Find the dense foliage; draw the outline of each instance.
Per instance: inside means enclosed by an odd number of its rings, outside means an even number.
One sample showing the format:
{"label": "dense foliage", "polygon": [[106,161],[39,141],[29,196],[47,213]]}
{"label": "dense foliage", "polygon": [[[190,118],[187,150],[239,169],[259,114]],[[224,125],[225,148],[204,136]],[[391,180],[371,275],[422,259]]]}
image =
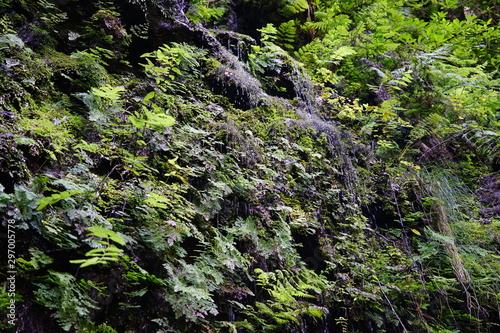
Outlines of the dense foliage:
{"label": "dense foliage", "polygon": [[[0,196],[1,232],[6,235],[9,221],[16,224],[16,325],[5,319],[12,296],[4,289],[0,295],[1,331],[9,332],[497,332],[500,326],[500,175],[500,106],[499,1],[264,0],[5,0],[0,2]],[[7,279],[7,251],[2,240],[1,281]]]}

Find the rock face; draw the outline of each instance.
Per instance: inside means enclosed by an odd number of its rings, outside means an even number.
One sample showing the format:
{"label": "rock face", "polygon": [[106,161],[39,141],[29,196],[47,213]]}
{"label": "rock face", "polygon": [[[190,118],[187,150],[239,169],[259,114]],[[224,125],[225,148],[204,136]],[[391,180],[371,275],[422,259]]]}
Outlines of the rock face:
{"label": "rock face", "polygon": [[498,172],[489,175],[483,178],[481,182],[482,187],[477,193],[479,198],[482,203],[491,207],[483,209],[479,212],[484,216],[500,216],[500,176]]}
{"label": "rock face", "polygon": [[[393,31],[386,16],[401,12],[397,21],[418,35],[431,21],[408,8],[395,8],[386,0],[361,1],[251,0],[0,0],[0,235],[12,242],[11,221],[16,221],[16,252],[17,286],[16,295],[17,327],[0,320],[0,332],[215,332],[439,332],[443,331],[486,332],[500,325],[498,314],[500,259],[500,167],[487,171],[469,147],[491,151],[500,135],[475,123],[475,132],[468,129],[472,114],[461,115],[470,100],[454,92],[453,101],[441,100],[460,78],[470,92],[484,74],[482,66],[467,68],[470,59],[447,61],[432,42],[428,50],[412,50],[409,33],[398,42],[399,25]],[[456,124],[443,112],[449,109],[466,124]],[[0,293],[0,304],[14,301],[5,293]],[[485,81],[480,97],[493,86]]]}

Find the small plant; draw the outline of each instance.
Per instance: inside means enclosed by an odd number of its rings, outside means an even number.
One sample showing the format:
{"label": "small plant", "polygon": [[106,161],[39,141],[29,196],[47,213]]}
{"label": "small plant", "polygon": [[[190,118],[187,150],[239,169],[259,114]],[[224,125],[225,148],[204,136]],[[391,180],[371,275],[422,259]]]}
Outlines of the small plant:
{"label": "small plant", "polygon": [[96,243],[106,246],[105,248],[96,248],[89,251],[84,255],[89,259],[83,259],[73,260],[69,261],[74,264],[81,264],[80,267],[84,267],[99,264],[105,264],[111,261],[118,261],[120,257],[123,253],[123,250],[110,243],[111,240],[121,245],[125,245],[125,239],[117,234],[116,232],[98,226],[86,228],[91,232],[87,235],[90,236],[103,239],[106,239],[96,241]]}
{"label": "small plant", "polygon": [[299,325],[299,321],[306,316],[316,318],[320,318],[328,313],[328,309],[322,306],[314,304],[315,299],[330,287],[324,276],[316,274],[315,272],[307,269],[289,270],[276,270],[273,272],[265,272],[260,269],[255,269],[257,284],[261,286],[272,298],[264,303],[260,302],[255,302],[255,309],[249,306],[246,309],[247,314],[261,325],[264,332],[271,332],[280,331],[283,327],[295,324]]}
{"label": "small plant", "polygon": [[35,301],[48,308],[55,310],[54,316],[64,331],[68,331],[73,330],[77,332],[89,331],[86,329],[91,326],[90,314],[93,310],[98,309],[94,300],[88,295],[88,291],[97,287],[89,281],[75,279],[71,274],[60,272],[50,270],[47,275],[43,277],[43,282],[33,283],[39,288],[35,292]]}
{"label": "small plant", "polygon": [[37,204],[38,204],[37,211],[40,211],[44,209],[47,205],[51,205],[56,203],[62,200],[69,198],[74,195],[83,192],[80,190],[67,190],[69,191],[65,191],[58,193],[52,194],[51,196],[43,198],[44,199],[39,200]]}

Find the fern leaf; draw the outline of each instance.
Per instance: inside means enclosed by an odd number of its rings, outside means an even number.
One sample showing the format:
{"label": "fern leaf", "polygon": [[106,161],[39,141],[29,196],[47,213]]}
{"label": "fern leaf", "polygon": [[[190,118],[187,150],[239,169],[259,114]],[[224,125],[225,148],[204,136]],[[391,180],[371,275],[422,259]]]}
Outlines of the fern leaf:
{"label": "fern leaf", "polygon": [[126,89],[120,86],[116,87],[108,86],[110,85],[106,85],[99,88],[94,88],[92,92],[97,96],[104,98],[109,99],[113,101],[117,101],[120,97],[122,92],[124,92]]}
{"label": "fern leaf", "polygon": [[297,37],[296,21],[292,20],[291,20],[283,23],[278,27],[279,44],[285,48],[286,49],[290,50],[294,48],[293,44],[294,44]]}
{"label": "fern leaf", "polygon": [[282,0],[281,5],[280,13],[284,16],[286,17],[290,17],[297,14],[302,12],[308,9],[309,7],[307,0]]}

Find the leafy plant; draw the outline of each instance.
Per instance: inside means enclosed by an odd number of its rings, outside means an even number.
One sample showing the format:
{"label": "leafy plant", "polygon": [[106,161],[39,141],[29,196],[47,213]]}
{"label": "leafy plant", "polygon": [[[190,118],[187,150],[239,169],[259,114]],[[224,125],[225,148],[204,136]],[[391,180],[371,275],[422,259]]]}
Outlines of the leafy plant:
{"label": "leafy plant", "polygon": [[48,197],[46,197],[38,201],[38,205],[37,209],[38,211],[42,210],[48,205],[52,205],[62,200],[69,198],[74,195],[78,194],[83,192],[80,190],[70,190],[68,191],[64,191],[59,193],[55,193]]}
{"label": "leafy plant", "polygon": [[320,318],[329,313],[326,308],[307,301],[314,299],[328,288],[328,283],[325,278],[307,269],[298,269],[297,271],[287,270],[276,270],[273,272],[265,272],[260,269],[255,269],[257,283],[271,296],[271,300],[264,302],[256,302],[254,311],[251,307],[247,307],[246,312],[250,317],[257,322],[264,332],[271,332],[280,331],[282,328],[291,323],[298,325],[302,317],[308,316]]}
{"label": "leafy plant", "polygon": [[[186,92],[184,83],[187,79],[200,77],[200,66],[199,59],[206,54],[205,50],[198,49],[187,44],[172,43],[171,45],[165,45],[161,47],[156,51],[142,55],[146,60],[148,64],[143,64],[146,73],[155,79],[157,87],[165,92],[171,93],[180,92]],[[155,65],[151,59],[155,59]]]}
{"label": "leafy plant", "polygon": [[289,17],[297,14],[309,9],[309,5],[307,1],[305,0],[283,0],[281,4],[280,5],[280,13],[286,17]]}
{"label": "leafy plant", "polygon": [[35,292],[35,300],[42,305],[55,311],[54,316],[63,330],[68,331],[75,329],[79,331],[84,331],[92,326],[90,318],[91,311],[98,309],[95,302],[88,294],[89,289],[96,288],[93,284],[83,280],[78,280],[70,274],[50,270],[42,282],[33,283],[39,288]]}
{"label": "leafy plant", "polygon": [[125,246],[125,239],[117,234],[116,232],[98,226],[88,227],[87,230],[91,232],[86,236],[91,236],[96,238],[105,239],[96,241],[95,243],[104,245],[104,248],[96,248],[89,251],[84,255],[91,258],[86,259],[70,260],[70,263],[79,264],[81,268],[88,266],[99,264],[106,264],[112,261],[118,261],[123,252],[124,251],[109,242],[112,241]]}

